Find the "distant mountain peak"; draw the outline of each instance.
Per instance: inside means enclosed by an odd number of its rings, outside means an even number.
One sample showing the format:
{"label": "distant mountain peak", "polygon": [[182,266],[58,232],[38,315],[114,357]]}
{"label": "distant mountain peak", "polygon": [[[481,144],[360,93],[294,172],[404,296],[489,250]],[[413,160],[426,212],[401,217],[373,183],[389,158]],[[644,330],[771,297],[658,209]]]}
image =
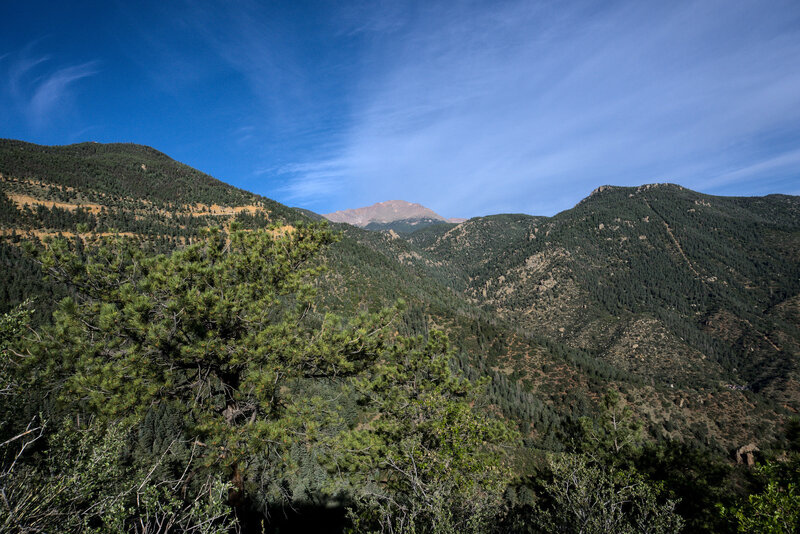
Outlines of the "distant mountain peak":
{"label": "distant mountain peak", "polygon": [[462,222],[463,219],[448,220],[430,209],[420,204],[401,200],[391,200],[377,203],[370,206],[353,209],[342,210],[323,215],[330,221],[340,223],[347,223],[355,226],[364,227],[373,223],[385,224],[399,221],[419,219],[424,219],[445,222]]}

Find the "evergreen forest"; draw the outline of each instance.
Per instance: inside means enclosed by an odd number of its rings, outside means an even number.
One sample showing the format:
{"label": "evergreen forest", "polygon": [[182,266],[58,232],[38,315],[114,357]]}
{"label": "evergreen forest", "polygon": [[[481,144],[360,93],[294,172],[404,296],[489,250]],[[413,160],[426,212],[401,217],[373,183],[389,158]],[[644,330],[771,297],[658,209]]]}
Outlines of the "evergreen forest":
{"label": "evergreen forest", "polygon": [[56,147],[0,139],[0,532],[173,533],[367,532],[392,533],[793,533],[800,525],[800,197],[783,195],[746,198],[709,196],[672,184],[599,188],[573,208],[549,218],[513,213],[474,218],[459,224],[411,220],[363,229],[324,221],[322,216],[237,189],[144,145],[87,143]]}

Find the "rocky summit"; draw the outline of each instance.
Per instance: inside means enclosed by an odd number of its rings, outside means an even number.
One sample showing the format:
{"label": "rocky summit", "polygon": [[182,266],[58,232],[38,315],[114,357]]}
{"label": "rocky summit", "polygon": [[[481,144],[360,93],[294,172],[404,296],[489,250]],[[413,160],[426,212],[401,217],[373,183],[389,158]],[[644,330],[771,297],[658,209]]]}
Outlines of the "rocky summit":
{"label": "rocky summit", "polygon": [[323,215],[330,221],[337,223],[344,223],[372,230],[393,230],[400,233],[408,233],[435,224],[462,222],[466,219],[460,218],[446,219],[432,210],[420,204],[408,202],[403,200],[390,200],[361,208],[342,210]]}

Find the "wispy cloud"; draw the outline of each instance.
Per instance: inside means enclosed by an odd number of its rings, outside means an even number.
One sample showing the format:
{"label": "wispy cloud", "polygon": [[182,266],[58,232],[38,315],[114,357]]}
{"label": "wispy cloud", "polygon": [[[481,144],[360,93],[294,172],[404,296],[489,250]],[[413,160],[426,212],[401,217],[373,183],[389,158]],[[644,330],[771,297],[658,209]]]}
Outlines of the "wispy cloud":
{"label": "wispy cloud", "polygon": [[91,61],[73,65],[61,66],[53,66],[53,58],[49,55],[31,55],[31,45],[16,54],[8,54],[10,63],[7,69],[6,90],[17,111],[34,130],[40,130],[68,108],[78,81],[95,75],[99,68],[99,62]]}
{"label": "wispy cloud", "polygon": [[290,177],[284,186],[278,187],[277,192],[286,201],[306,205],[315,203],[336,195],[343,193],[342,187],[347,184],[343,174],[349,166],[344,162],[329,160],[313,163],[304,163],[284,165],[277,169],[269,170],[270,174],[282,175]]}
{"label": "wispy cloud", "polygon": [[251,125],[245,125],[234,129],[231,135],[235,139],[237,143],[241,145],[249,142],[255,139],[257,131],[256,127]]}
{"label": "wispy cloud", "polygon": [[19,58],[11,64],[8,70],[8,78],[9,90],[13,96],[20,98],[24,96],[24,90],[23,85],[28,75],[34,68],[50,59],[50,56],[43,56],[32,58],[25,56]]}
{"label": "wispy cloud", "polygon": [[758,140],[776,131],[800,140],[800,9],[791,1],[765,9],[759,2],[717,2],[660,4],[633,2],[607,4],[524,2],[480,3],[435,5],[416,13],[401,30],[391,25],[393,40],[380,42],[364,55],[375,68],[365,74],[352,98],[351,126],[343,132],[333,154],[310,161],[309,172],[297,171],[293,179],[299,191],[312,195],[316,169],[334,165],[340,191],[335,209],[400,197],[425,203],[447,215],[472,215],[500,211],[551,213],[569,207],[599,183],[633,184],[652,179],[669,179],[689,186],[713,189],[725,181],[755,179],[773,167],[757,167],[735,176],[727,173],[750,162],[780,156]]}
{"label": "wispy cloud", "polygon": [[[507,211],[548,214],[571,206],[598,185],[671,181],[708,192],[729,194],[796,190],[800,120],[800,5],[796,0],[773,0],[767,9],[759,0],[678,0],[671,2],[552,0],[353,0],[331,3],[190,0],[130,2],[115,0],[97,12],[97,26],[109,30],[75,37],[68,23],[48,25],[48,36],[13,52],[24,32],[5,34],[0,62],[0,122],[8,134],[62,143],[90,124],[101,124],[104,135],[152,143],[186,162],[265,195],[325,212],[398,197],[420,202],[447,216],[468,216]],[[95,51],[102,60],[104,79],[90,82],[102,66],[84,51]],[[80,17],[65,7],[64,17]]]}
{"label": "wispy cloud", "polygon": [[36,85],[29,103],[30,118],[36,127],[41,127],[60,105],[64,104],[74,83],[82,79],[96,74],[98,65],[95,61],[62,68],[48,74]]}
{"label": "wispy cloud", "polygon": [[277,140],[290,150],[292,145],[309,144],[322,139],[331,122],[331,116],[338,116],[331,92],[325,90],[341,80],[329,81],[324,70],[322,57],[335,48],[316,43],[331,35],[307,21],[328,9],[324,5],[311,7],[293,3],[268,3],[252,0],[225,2],[179,0],[165,3],[146,3],[145,16],[153,22],[146,25],[140,24],[143,15],[140,6],[118,1],[119,12],[129,30],[119,37],[121,47],[161,92],[169,94],[179,103],[187,102],[186,93],[213,92],[220,98],[212,104],[213,108],[231,110],[225,118],[238,125],[256,125],[249,135],[235,135],[230,138],[239,144],[260,142],[265,147],[267,137],[274,147]]}
{"label": "wispy cloud", "polygon": [[[736,184],[756,178],[761,179],[776,175],[793,174],[797,180],[796,184],[800,182],[800,149],[796,149],[760,160],[699,182],[702,188],[719,188]],[[793,191],[797,190],[796,186]]]}

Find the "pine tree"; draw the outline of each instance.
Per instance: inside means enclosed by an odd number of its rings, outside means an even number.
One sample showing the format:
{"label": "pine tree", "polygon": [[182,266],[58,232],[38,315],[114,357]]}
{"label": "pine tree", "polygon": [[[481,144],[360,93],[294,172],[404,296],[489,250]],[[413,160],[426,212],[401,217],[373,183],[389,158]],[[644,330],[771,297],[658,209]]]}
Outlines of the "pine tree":
{"label": "pine tree", "polygon": [[[363,497],[376,485],[384,499],[359,499],[357,525],[371,527],[375,518],[403,517],[424,530],[437,525],[460,530],[469,525],[485,526],[497,510],[509,473],[498,445],[514,437],[504,424],[472,406],[479,394],[473,385],[450,368],[451,354],[445,336],[432,332],[428,340],[401,337],[387,327],[405,305],[345,320],[316,311],[314,282],[323,269],[318,254],[336,238],[325,226],[274,227],[247,232],[232,225],[230,233],[212,229],[193,243],[170,254],[154,254],[135,240],[111,237],[77,252],[66,240],[54,240],[37,257],[49,275],[74,287],[75,296],[61,300],[52,323],[24,342],[27,367],[41,387],[58,390],[63,414],[86,413],[98,426],[127,427],[135,438],[134,462],[146,463],[165,447],[166,427],[204,461],[206,471],[226,474],[231,485],[230,504],[240,503],[254,491],[270,491],[262,482],[265,475],[272,486],[294,476],[291,487],[311,489],[321,472],[314,465],[323,450],[329,461],[345,460],[347,486],[356,497]],[[324,393],[348,391],[343,385],[351,383],[350,395],[361,399],[360,413],[349,421],[335,414],[336,405]],[[412,466],[418,472],[410,477],[404,475]]]}
{"label": "pine tree", "polygon": [[62,240],[53,241],[39,259],[49,274],[74,286],[78,296],[64,299],[54,314],[54,324],[28,345],[31,366],[43,370],[38,377],[48,383],[64,383],[61,400],[104,421],[138,421],[152,406],[164,403],[181,406],[194,434],[205,446],[207,459],[233,468],[246,455],[287,446],[293,439],[293,432],[304,425],[301,415],[304,400],[297,385],[303,381],[347,377],[375,361],[385,342],[391,311],[357,317],[345,326],[337,316],[315,314],[313,278],[322,271],[316,255],[335,238],[329,230],[312,225],[247,232],[233,227],[230,234],[212,229],[196,242],[169,255],[150,255],[133,240],[118,238],[106,239],[83,260]]}

